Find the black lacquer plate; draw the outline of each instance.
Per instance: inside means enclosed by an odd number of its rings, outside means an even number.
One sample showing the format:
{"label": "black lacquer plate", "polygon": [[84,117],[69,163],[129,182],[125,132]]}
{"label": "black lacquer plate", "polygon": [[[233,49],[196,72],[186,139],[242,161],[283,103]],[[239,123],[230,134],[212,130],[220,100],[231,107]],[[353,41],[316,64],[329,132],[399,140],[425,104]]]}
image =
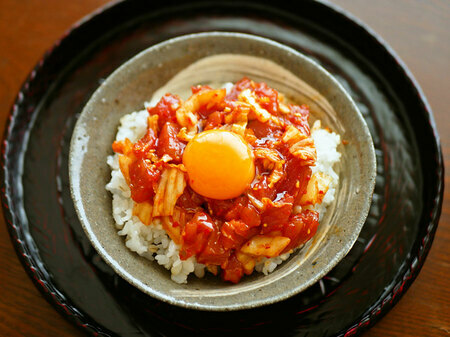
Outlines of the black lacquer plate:
{"label": "black lacquer plate", "polygon": [[[299,1],[294,5],[289,1],[191,2],[187,4],[172,1],[156,2],[135,0],[116,3],[94,14],[77,25],[47,53],[30,75],[18,95],[5,131],[2,150],[2,200],[6,222],[19,257],[37,287],[59,312],[86,332],[94,335],[147,336],[229,335],[348,336],[360,333],[374,324],[395,304],[417,276],[430,248],[440,215],[443,189],[443,166],[439,140],[430,109],[418,85],[388,46],[357,20],[329,4],[313,1]],[[141,50],[169,38],[189,33],[213,30],[243,32],[264,36],[290,46],[318,61],[342,83],[356,101],[370,128],[377,153],[378,173],[375,192],[369,216],[357,242],[349,254],[326,277],[304,292],[286,301],[257,309],[231,312],[204,312],[174,307],[143,294],[116,275],[100,258],[90,244],[79,223],[70,196],[68,174],[68,153],[71,134],[78,115],[94,90],[114,69]]]}

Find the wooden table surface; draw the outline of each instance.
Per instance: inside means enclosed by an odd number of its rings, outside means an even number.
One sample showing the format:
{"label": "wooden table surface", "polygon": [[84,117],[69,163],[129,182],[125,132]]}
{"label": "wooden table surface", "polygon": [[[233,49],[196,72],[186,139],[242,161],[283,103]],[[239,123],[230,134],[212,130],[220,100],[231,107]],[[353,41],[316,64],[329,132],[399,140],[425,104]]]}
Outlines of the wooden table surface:
{"label": "wooden table surface", "polygon": [[[432,107],[440,134],[445,163],[448,168],[450,157],[450,111],[449,107],[450,75],[450,0],[377,0],[334,0],[333,2],[348,10],[370,26],[390,44],[408,66],[422,87]],[[106,0],[83,0],[71,1],[49,0],[0,0],[0,127],[2,131],[10,108],[23,81],[44,52],[76,21],[107,2]],[[445,190],[445,198],[440,222],[433,245],[422,271],[407,293],[393,309],[374,327],[364,336],[441,336],[450,335],[450,239],[450,194]],[[69,323],[48,304],[31,282],[19,261],[12,245],[2,216],[0,222],[0,314],[0,336],[82,336],[81,332]],[[447,172],[444,179],[448,185],[450,176]]]}

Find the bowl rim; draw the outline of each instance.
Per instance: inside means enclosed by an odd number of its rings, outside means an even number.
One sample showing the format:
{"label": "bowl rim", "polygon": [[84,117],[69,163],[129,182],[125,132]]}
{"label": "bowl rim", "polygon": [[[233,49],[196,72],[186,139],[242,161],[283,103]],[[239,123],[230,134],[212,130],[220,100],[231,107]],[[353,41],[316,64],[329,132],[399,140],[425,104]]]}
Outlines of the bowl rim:
{"label": "bowl rim", "polygon": [[[69,158],[69,175],[71,195],[78,218],[83,229],[93,246],[102,258],[118,275],[143,292],[157,299],[185,308],[210,311],[225,311],[249,309],[282,301],[303,291],[318,281],[336,266],[340,260],[346,256],[356,241],[368,215],[375,186],[376,172],[376,158],[372,138],[364,119],[356,104],[345,89],[331,74],[315,61],[292,48],[267,38],[245,33],[211,31],[178,36],[158,43],[140,52],[115,69],[95,91],[85,105],[76,124],[71,138]],[[157,291],[136,278],[121,266],[107,251],[101,244],[92,229],[85,212],[82,202],[79,183],[77,183],[78,173],[81,168],[85,151],[80,149],[85,145],[84,130],[81,121],[84,114],[102,94],[102,88],[132,66],[135,61],[153,52],[182,41],[205,37],[227,37],[243,39],[248,39],[272,46],[297,57],[308,63],[328,78],[331,83],[338,89],[349,103],[353,110],[357,112],[356,117],[363,126],[365,137],[371,140],[368,144],[368,156],[370,161],[367,184],[363,190],[365,198],[360,211],[360,216],[356,222],[355,229],[347,241],[324,267],[305,283],[294,286],[275,297],[264,298],[249,302],[223,306],[203,304],[197,302],[191,303],[176,299],[163,292]],[[81,158],[76,157],[81,153]],[[137,258],[141,257],[135,253]]]}

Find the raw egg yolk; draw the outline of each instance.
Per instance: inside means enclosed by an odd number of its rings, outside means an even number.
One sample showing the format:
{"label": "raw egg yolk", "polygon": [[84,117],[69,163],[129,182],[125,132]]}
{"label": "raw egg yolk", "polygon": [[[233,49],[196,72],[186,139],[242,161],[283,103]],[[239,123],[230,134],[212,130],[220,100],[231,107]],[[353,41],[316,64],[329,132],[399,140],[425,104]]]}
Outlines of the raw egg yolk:
{"label": "raw egg yolk", "polygon": [[252,151],[242,137],[232,132],[221,130],[209,130],[196,135],[188,144],[185,149],[183,156],[183,163],[187,169],[189,184],[194,191],[203,196],[210,198],[222,200],[238,197],[248,188],[254,177],[255,173],[255,169]]}

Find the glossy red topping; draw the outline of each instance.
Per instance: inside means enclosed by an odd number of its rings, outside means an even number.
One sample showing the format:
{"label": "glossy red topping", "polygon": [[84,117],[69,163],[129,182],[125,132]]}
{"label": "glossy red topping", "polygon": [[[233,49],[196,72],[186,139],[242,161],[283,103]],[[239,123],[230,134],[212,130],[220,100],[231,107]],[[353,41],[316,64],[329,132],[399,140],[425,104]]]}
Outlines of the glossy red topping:
{"label": "glossy red topping", "polygon": [[[307,106],[284,104],[282,95],[264,83],[256,83],[246,78],[237,82],[225,97],[224,91],[214,91],[205,85],[192,88],[193,96],[186,102],[171,94],[166,94],[155,107],[149,109],[149,125],[146,135],[134,144],[127,140],[113,143],[113,150],[121,155],[119,161],[121,170],[131,190],[131,197],[137,203],[145,203],[149,205],[146,213],[162,219],[166,230],[173,240],[181,245],[180,258],[186,260],[193,256],[213,273],[220,269],[224,280],[237,283],[244,274],[250,274],[256,264],[266,257],[272,257],[291,251],[311,239],[317,231],[319,214],[301,203],[311,177],[311,164],[315,162],[315,149],[310,138],[310,129],[308,124],[309,110]],[[233,199],[217,200],[201,196],[190,188],[185,167],[181,163],[185,147],[194,134],[219,128],[238,133],[247,144],[253,153],[256,174],[252,183],[241,195]],[[169,203],[162,206],[158,202],[166,203],[171,198],[175,198],[173,205]],[[210,101],[202,102],[206,94],[210,94]],[[160,194],[167,190],[171,191],[172,195]],[[138,217],[145,213],[139,207]],[[218,186],[228,182],[217,181]],[[170,185],[174,179],[178,185]],[[175,186],[182,187],[180,191]]]}

